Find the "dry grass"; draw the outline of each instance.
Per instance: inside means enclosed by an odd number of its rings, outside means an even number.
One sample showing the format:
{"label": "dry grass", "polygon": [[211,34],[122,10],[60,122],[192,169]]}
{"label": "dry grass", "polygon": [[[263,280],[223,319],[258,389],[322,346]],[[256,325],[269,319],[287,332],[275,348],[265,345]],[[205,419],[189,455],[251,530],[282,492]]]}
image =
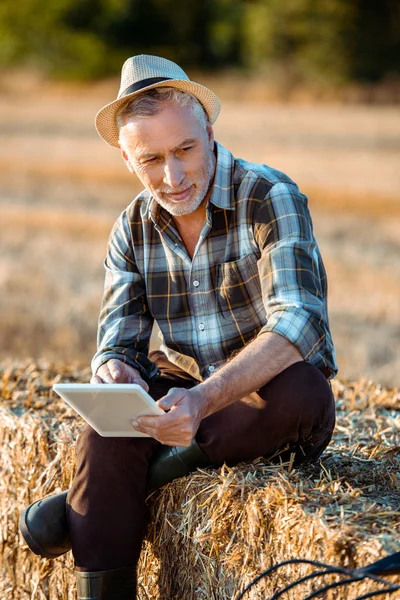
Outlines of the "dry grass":
{"label": "dry grass", "polygon": [[[313,558],[344,566],[361,566],[400,549],[400,395],[398,389],[388,389],[366,380],[333,383],[338,409],[338,422],[334,437],[320,464],[297,471],[286,465],[272,465],[263,460],[231,468],[207,469],[171,483],[149,498],[150,520],[140,568],[139,600],[232,600],[248,581],[270,565],[290,557]],[[18,533],[17,524],[20,510],[32,500],[69,487],[74,469],[74,441],[82,424],[62,401],[56,399],[50,385],[57,381],[88,381],[89,371],[54,363],[30,364],[0,364],[0,437],[2,454],[0,500],[1,569],[0,598],[18,600],[75,600],[72,557],[68,556],[55,561],[41,560],[28,551]],[[264,600],[274,587],[297,577],[305,571],[292,567],[271,581],[262,583],[249,598]],[[340,588],[329,596],[329,600],[350,600],[366,590],[376,589],[376,584],[360,583],[344,593]],[[303,598],[310,586],[287,595],[292,600]]]}
{"label": "dry grass", "polygon": [[[96,328],[103,283],[102,263],[109,231],[117,216],[139,189],[138,182],[131,178],[121,161],[118,151],[110,148],[96,137],[92,119],[98,108],[115,94],[117,81],[94,86],[55,86],[26,76],[6,79],[0,90],[0,221],[2,225],[0,240],[0,360],[48,357],[68,363],[77,360],[87,365],[95,349]],[[241,85],[235,77],[230,82],[225,78],[209,81],[223,99],[223,111],[215,126],[216,137],[238,156],[269,164],[288,173],[309,196],[317,238],[327,267],[329,279],[331,327],[338,355],[341,376],[356,379],[363,375],[391,386],[400,384],[400,303],[400,217],[399,186],[400,114],[396,106],[375,106],[308,103],[303,97],[301,104],[282,103],[266,94],[268,86]]]}

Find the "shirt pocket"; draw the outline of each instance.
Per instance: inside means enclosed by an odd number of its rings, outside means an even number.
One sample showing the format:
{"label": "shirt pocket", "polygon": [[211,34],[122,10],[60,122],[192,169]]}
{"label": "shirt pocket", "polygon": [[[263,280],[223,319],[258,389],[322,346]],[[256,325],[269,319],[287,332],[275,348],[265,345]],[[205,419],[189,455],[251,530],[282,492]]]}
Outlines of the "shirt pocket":
{"label": "shirt pocket", "polygon": [[238,260],[221,264],[217,271],[217,304],[220,315],[223,319],[241,322],[246,321],[253,321],[256,316],[262,307],[262,298],[260,282],[257,264],[257,258],[254,254],[250,254]]}

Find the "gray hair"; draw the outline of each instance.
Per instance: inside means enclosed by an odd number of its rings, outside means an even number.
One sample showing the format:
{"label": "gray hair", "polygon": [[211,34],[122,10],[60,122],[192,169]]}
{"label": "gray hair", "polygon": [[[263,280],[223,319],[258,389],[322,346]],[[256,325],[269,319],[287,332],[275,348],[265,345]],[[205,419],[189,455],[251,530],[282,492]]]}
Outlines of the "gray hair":
{"label": "gray hair", "polygon": [[188,106],[190,113],[199,121],[204,123],[204,127],[210,122],[203,106],[195,96],[172,87],[159,87],[140,94],[123,106],[116,115],[116,122],[119,130],[123,124],[126,118],[138,116],[141,117],[149,117],[157,115],[162,109],[162,103],[171,101],[175,102],[181,106]]}

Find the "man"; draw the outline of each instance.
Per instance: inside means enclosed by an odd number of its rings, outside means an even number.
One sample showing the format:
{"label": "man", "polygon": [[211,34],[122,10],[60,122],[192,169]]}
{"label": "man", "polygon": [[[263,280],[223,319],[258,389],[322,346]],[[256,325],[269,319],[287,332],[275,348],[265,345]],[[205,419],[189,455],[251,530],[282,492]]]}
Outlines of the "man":
{"label": "man", "polygon": [[[200,464],[218,465],[280,454],[295,453],[295,464],[317,459],[329,442],[334,425],[334,403],[328,380],[337,372],[327,315],[325,270],[315,241],[306,199],[289,177],[264,165],[256,165],[234,158],[229,151],[215,142],[212,126],[219,114],[219,101],[210,90],[192,81],[176,64],[162,58],[143,55],[125,61],[118,99],[104,107],[96,117],[97,131],[108,144],[119,148],[128,170],[139,178],[145,188],[121,215],[111,233],[105,265],[106,278],[92,382],[136,382],[149,392],[166,412],[162,416],[139,418],[132,426],[151,438],[102,438],[88,426],[77,443],[77,473],[67,499],[67,518],[76,567],[79,598],[123,600],[134,597],[137,563],[143,538],[148,467],[166,446],[194,453]],[[149,342],[154,320],[160,328],[161,350],[148,355]],[[160,476],[171,479],[166,462]]]}

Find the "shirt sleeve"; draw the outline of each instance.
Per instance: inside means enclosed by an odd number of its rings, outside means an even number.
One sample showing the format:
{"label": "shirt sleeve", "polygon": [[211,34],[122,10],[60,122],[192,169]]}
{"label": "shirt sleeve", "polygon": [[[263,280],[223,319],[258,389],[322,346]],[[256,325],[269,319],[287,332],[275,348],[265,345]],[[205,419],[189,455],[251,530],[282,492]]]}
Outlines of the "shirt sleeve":
{"label": "shirt sleeve", "polygon": [[114,226],[110,236],[105,263],[105,284],[101,310],[99,320],[97,341],[98,349],[92,361],[92,370],[95,374],[99,367],[110,359],[117,359],[127,363],[139,370],[144,379],[150,379],[158,373],[158,367],[147,358],[151,333],[154,320],[148,308],[146,296],[145,282],[137,267],[135,259],[130,227],[126,212],[124,211]]}
{"label": "shirt sleeve", "polygon": [[296,347],[305,360],[311,360],[326,344],[326,336],[330,337],[327,310],[327,284],[326,273],[318,247],[313,234],[312,223],[307,204],[307,198],[300,192],[295,184],[278,182],[274,184],[260,210],[255,229],[256,238],[262,254],[258,264],[263,300],[267,316],[267,322],[258,333],[273,332],[284,337]]}

